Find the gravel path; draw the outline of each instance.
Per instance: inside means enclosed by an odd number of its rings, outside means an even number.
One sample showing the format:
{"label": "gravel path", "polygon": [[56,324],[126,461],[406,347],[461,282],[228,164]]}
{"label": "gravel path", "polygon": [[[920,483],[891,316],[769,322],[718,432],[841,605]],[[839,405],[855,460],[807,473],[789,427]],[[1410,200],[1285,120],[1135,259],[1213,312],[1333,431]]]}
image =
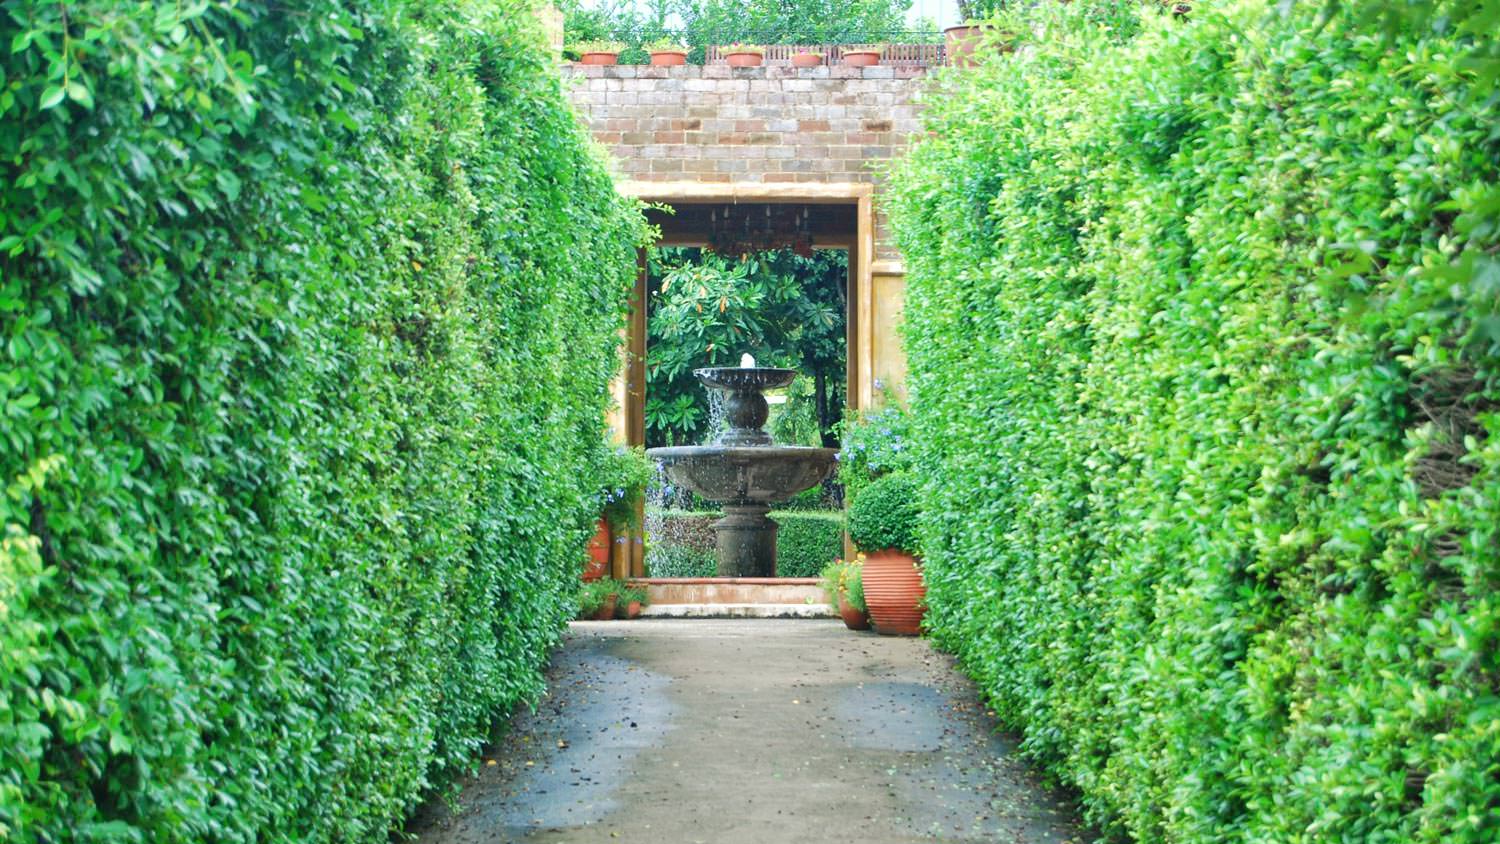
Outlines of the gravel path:
{"label": "gravel path", "polygon": [[421,809],[407,828],[420,844],[472,844],[498,842],[622,842],[730,844],[734,842],[1014,842],[1028,844],[1081,844],[1092,839],[1077,827],[1069,807],[1040,787],[1005,739],[996,736],[971,683],[923,641],[854,633],[831,620],[643,620],[632,622],[575,623],[549,672],[550,694],[533,713],[522,713],[451,807],[436,802]]}

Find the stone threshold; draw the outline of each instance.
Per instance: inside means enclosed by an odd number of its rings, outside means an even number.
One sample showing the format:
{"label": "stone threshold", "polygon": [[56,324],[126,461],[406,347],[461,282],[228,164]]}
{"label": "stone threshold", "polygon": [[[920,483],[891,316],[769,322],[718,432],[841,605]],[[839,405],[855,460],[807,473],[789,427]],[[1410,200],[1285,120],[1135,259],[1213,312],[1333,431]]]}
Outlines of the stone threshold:
{"label": "stone threshold", "polygon": [[790,604],[776,603],[673,603],[648,605],[642,612],[642,618],[833,618],[837,616],[826,603],[821,601],[813,604],[801,603]]}
{"label": "stone threshold", "polygon": [[[782,607],[816,605],[827,609],[824,596],[816,578],[655,578],[631,579],[630,585],[647,590],[650,600],[648,614],[655,609],[659,615],[667,612],[663,607],[684,605],[740,607],[761,605]],[[727,617],[746,617],[741,614]]]}

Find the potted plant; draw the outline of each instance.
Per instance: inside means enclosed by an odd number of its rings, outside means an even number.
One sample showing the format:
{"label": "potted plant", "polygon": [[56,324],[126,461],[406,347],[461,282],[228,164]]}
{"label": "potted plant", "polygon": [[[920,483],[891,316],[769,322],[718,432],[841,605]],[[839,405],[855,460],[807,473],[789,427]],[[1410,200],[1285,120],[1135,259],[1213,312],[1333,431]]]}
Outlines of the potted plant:
{"label": "potted plant", "polygon": [[840,616],[849,630],[868,630],[871,624],[864,597],[861,576],[864,560],[861,555],[853,561],[839,560],[829,564],[822,572],[820,585],[829,599],[830,605]]}
{"label": "potted plant", "polygon": [[842,52],[842,58],[845,65],[853,67],[866,67],[879,65],[885,48],[877,46],[862,46],[846,48]]}
{"label": "potted plant", "polygon": [[924,611],[925,588],[916,551],[916,526],[918,514],[915,499],[918,490],[915,476],[908,472],[896,472],[877,479],[859,493],[850,505],[848,521],[850,536],[856,546],[866,553],[861,578],[865,602],[876,631],[886,635],[918,635]]}
{"label": "potted plant", "polygon": [[792,66],[799,68],[807,68],[818,67],[824,63],[825,57],[823,53],[812,51],[801,51],[794,54],[791,59]]}
{"label": "potted plant", "polygon": [[620,582],[607,578],[585,583],[581,586],[579,594],[579,609],[576,617],[581,620],[609,620],[615,617],[621,586]]}
{"label": "potted plant", "polygon": [[570,50],[580,56],[579,63],[585,65],[612,66],[618,64],[618,55],[626,49],[626,45],[620,42],[610,41],[585,41],[574,45]]}
{"label": "potted plant", "polygon": [[649,605],[649,594],[646,589],[633,586],[627,586],[618,590],[616,607],[618,617],[629,620],[638,618],[644,608]]}
{"label": "potted plant", "polygon": [[758,67],[763,63],[765,50],[762,46],[735,43],[722,48],[721,52],[724,54],[726,62],[732,67]]}
{"label": "potted plant", "polygon": [[686,65],[690,47],[669,39],[664,39],[648,44],[645,48],[650,55],[650,65],[655,66],[669,67]]}
{"label": "potted plant", "polygon": [[583,576],[585,580],[597,580],[608,572],[610,548],[615,540],[623,540],[628,533],[640,529],[640,504],[654,473],[654,467],[641,448],[607,447],[599,459],[599,482],[600,515],[596,533],[589,546],[589,561]]}
{"label": "potted plant", "polygon": [[976,55],[982,45],[991,42],[997,43],[1000,52],[1012,52],[1014,48],[1009,39],[1014,34],[999,28],[992,20],[1001,14],[1007,6],[1007,0],[959,0],[959,11],[964,23],[943,30],[949,64],[958,67],[974,67],[981,61]]}

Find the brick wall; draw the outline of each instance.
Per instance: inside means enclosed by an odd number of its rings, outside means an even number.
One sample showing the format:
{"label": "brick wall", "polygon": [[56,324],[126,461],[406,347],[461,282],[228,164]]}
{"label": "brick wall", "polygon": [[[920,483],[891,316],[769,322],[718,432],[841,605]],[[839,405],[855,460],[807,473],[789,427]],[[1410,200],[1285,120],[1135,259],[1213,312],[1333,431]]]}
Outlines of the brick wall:
{"label": "brick wall", "polygon": [[658,68],[646,66],[601,67],[566,65],[563,74],[574,79],[570,96],[596,138],[612,151],[620,178],[631,180],[757,183],[810,183],[867,182],[876,184],[877,259],[896,258],[879,201],[880,167],[899,154],[920,125],[918,95],[926,70],[913,67],[848,68],[840,65],[803,69],[781,66],[739,68],[717,65]]}

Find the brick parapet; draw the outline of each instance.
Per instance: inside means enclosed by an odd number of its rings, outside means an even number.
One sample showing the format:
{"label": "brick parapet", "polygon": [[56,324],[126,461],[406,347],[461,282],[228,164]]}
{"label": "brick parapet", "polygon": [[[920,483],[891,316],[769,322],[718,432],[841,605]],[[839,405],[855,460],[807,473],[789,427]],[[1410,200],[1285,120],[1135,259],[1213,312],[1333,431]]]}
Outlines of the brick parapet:
{"label": "brick parapet", "polygon": [[571,98],[596,139],[611,150],[619,176],[628,180],[718,183],[817,183],[862,182],[876,184],[877,259],[895,258],[878,197],[884,168],[921,131],[920,98],[925,69],[905,67],[854,68],[840,65],[803,69],[780,65],[735,69],[724,65],[675,67],[566,65]]}

